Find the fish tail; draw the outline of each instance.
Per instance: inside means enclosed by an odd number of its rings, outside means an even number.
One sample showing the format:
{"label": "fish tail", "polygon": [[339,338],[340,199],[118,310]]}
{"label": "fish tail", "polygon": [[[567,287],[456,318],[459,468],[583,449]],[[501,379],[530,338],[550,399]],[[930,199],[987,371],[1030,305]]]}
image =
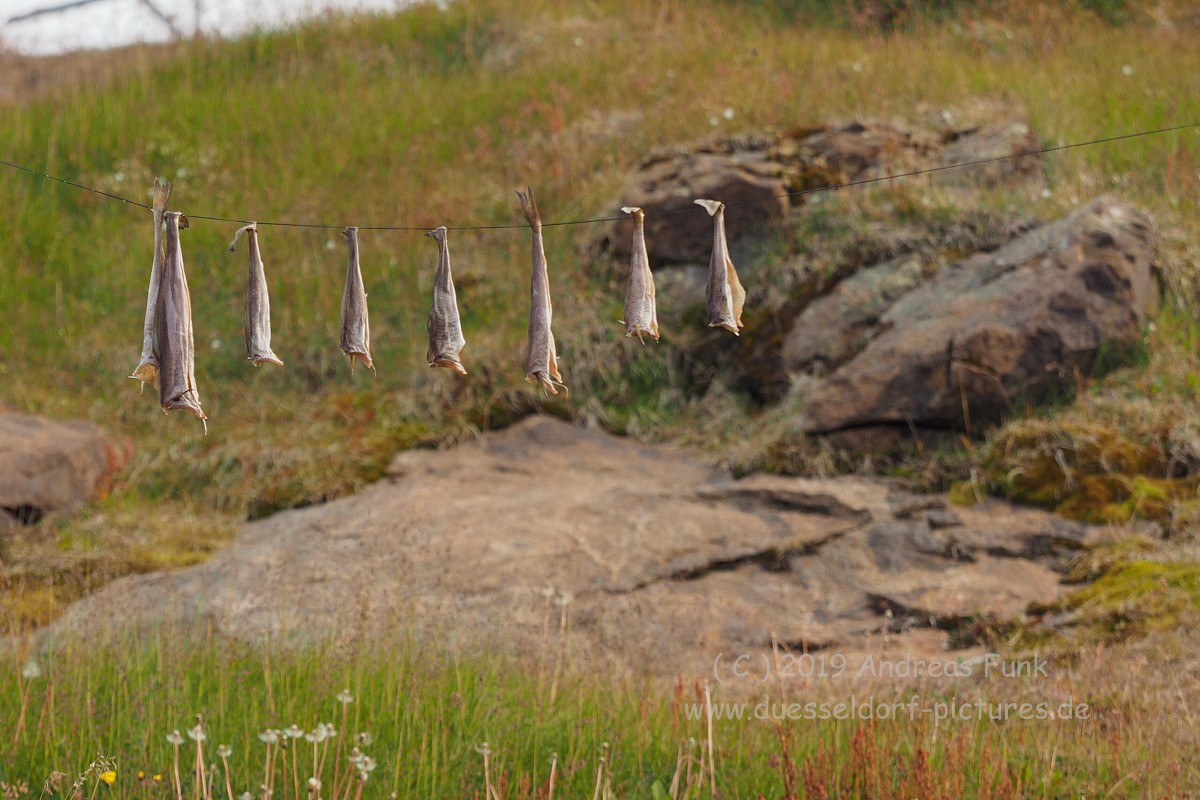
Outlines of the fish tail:
{"label": "fish tail", "polygon": [[533,193],[531,188],[527,188],[524,192],[518,190],[517,195],[524,215],[531,226],[537,226],[541,224],[540,216]]}
{"label": "fish tail", "polygon": [[250,222],[250,223],[237,230],[230,244],[227,249],[227,252],[235,252],[236,243],[243,233],[253,230],[256,231],[257,222]]}
{"label": "fish tail", "polygon": [[170,198],[172,186],[170,182],[160,178],[154,178],[152,197],[152,210],[155,215],[160,218],[165,212]]}

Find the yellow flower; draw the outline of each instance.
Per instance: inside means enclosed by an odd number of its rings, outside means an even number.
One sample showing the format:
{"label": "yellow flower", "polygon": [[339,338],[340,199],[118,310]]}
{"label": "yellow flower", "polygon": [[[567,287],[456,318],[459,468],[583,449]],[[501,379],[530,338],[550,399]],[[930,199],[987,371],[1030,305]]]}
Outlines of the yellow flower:
{"label": "yellow flower", "polygon": [[118,774],[113,770],[109,770],[104,772],[103,772],[98,776],[101,781],[111,786],[115,783]]}
{"label": "yellow flower", "polygon": [[153,780],[156,781],[161,781],[162,779],[162,775],[160,774],[154,774],[153,776]]}

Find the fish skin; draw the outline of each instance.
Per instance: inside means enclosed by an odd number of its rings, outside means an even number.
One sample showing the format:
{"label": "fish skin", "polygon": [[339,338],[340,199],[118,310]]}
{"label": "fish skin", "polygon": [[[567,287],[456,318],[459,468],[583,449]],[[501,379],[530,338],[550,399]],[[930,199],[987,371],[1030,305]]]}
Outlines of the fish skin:
{"label": "fish skin", "polygon": [[644,211],[637,207],[624,207],[620,209],[625,213],[633,215],[635,224],[629,278],[624,308],[624,317],[621,321],[626,327],[626,337],[638,336],[640,342],[644,345],[644,336],[650,336],[657,342],[660,336],[656,312],[655,288],[653,275],[650,269],[644,231]]}
{"label": "fish skin", "polygon": [[539,383],[546,393],[557,394],[557,387],[566,388],[562,381],[558,366],[555,343],[551,328],[552,312],[548,278],[548,269],[544,249],[541,220],[532,190],[528,187],[524,192],[516,191],[524,215],[532,231],[532,260],[530,317],[529,321],[526,381]]}
{"label": "fish skin", "polygon": [[709,317],[709,327],[721,327],[737,335],[744,324],[741,319],[745,298],[745,292],[729,254],[724,221],[725,204],[714,200],[698,199],[693,202],[704,208],[714,219],[714,243],[710,261],[706,297],[706,304]]}
{"label": "fish skin", "polygon": [[152,211],[154,223],[154,252],[143,331],[143,348],[138,365],[129,377],[140,381],[143,389],[146,383],[150,383],[157,388],[159,384],[159,364],[155,351],[154,335],[156,310],[165,256],[163,233],[164,216],[171,192],[171,183],[155,177],[153,188]]}
{"label": "fish skin", "polygon": [[430,367],[441,367],[450,369],[464,376],[467,372],[458,355],[466,344],[462,331],[455,289],[452,277],[446,227],[442,226],[426,233],[439,246],[439,260],[434,282],[432,306],[427,322],[429,345],[427,352],[427,362]]}
{"label": "fish skin", "polygon": [[276,356],[271,347],[270,305],[264,265],[261,258],[256,222],[252,222],[238,230],[228,248],[228,252],[234,252],[239,237],[244,233],[248,241],[249,263],[245,324],[245,341],[249,360],[257,367],[266,362],[283,366],[283,362]]}
{"label": "fish skin", "polygon": [[373,362],[369,351],[369,325],[367,305],[367,295],[364,288],[359,260],[359,251],[357,235],[358,227],[347,227],[342,234],[348,245],[348,268],[341,308],[340,326],[341,330],[340,343],[343,354],[349,358],[351,371],[357,358],[368,368],[374,370]]}
{"label": "fish skin", "polygon": [[208,419],[202,409],[194,371],[194,340],[190,299],[180,241],[180,230],[187,227],[187,218],[179,212],[165,212],[165,262],[156,306],[155,323],[156,354],[159,362],[160,402],[163,411],[182,410],[189,412],[203,422]]}

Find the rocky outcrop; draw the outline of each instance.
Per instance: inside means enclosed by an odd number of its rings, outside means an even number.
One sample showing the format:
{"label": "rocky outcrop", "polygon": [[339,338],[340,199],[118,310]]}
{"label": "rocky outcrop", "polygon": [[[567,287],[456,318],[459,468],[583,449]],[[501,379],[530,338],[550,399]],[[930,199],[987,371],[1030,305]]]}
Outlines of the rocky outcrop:
{"label": "rocky outcrop", "polygon": [[[710,139],[688,147],[654,152],[643,164],[623,196],[620,206],[639,206],[645,209],[646,239],[653,243],[650,255],[654,262],[707,262],[712,244],[712,221],[704,211],[692,203],[697,198],[717,198],[726,204],[725,224],[728,238],[736,240],[767,222],[787,217],[791,207],[783,164],[773,156],[774,136],[751,137]],[[615,225],[611,241],[615,253],[623,259],[629,256],[633,231],[632,224],[623,220]]]}
{"label": "rocky outcrop", "polygon": [[[947,167],[1037,150],[1041,143],[1020,113],[1010,108],[993,108],[994,117],[987,122],[953,123],[953,116],[940,117],[941,126],[921,127],[871,120],[841,123],[779,132],[713,137],[686,145],[654,151],[631,178],[616,207],[635,206],[645,209],[646,235],[653,263],[705,263],[711,246],[711,221],[691,201],[697,198],[714,198],[726,203],[727,235],[732,242],[761,227],[786,218],[805,196],[787,194],[918,170]],[[1045,178],[1040,159],[1019,157],[964,169],[947,169],[934,174],[941,184],[1041,188]],[[622,219],[593,246],[597,250],[611,250],[621,261],[629,256],[633,223]]]}
{"label": "rocky outcrop", "polygon": [[0,411],[0,531],[6,524],[35,523],[48,513],[74,511],[99,490],[106,488],[113,474],[128,458],[94,426],[85,422],[56,422],[33,416]]}
{"label": "rocky outcrop", "polygon": [[1157,245],[1153,223],[1142,211],[1105,196],[1062,219],[1027,232],[993,252],[977,253],[942,270],[920,286],[911,288],[921,267],[901,258],[861,272],[804,311],[788,335],[782,353],[787,367],[800,372],[819,362],[837,367],[808,394],[803,425],[807,433],[858,432],[868,436],[875,427],[966,429],[995,422],[1016,403],[1037,402],[1070,392],[1079,378],[1090,374],[1102,349],[1120,350],[1136,343],[1157,296],[1152,270]]}
{"label": "rocky outcrop", "polygon": [[762,475],[736,481],[682,451],[638,444],[537,416],[482,440],[443,451],[409,451],[396,458],[385,480],[352,497],[250,523],[233,543],[204,564],[180,571],[120,579],[72,608],[49,632],[91,635],[114,624],[209,626],[219,634],[245,639],[377,638],[401,631],[476,653],[506,650],[537,656],[548,616],[553,630],[561,613],[554,603],[568,598],[571,646],[577,664],[597,667],[611,663],[670,675],[682,669],[711,669],[714,654],[768,646],[773,636],[791,647],[849,646],[883,630],[920,629],[944,645],[946,632],[974,621],[1018,618],[1030,602],[1047,603],[1059,596],[1058,559],[1096,538],[1096,530],[1043,513],[993,502],[954,509],[941,497],[915,495],[888,481],[859,479],[807,480]]}

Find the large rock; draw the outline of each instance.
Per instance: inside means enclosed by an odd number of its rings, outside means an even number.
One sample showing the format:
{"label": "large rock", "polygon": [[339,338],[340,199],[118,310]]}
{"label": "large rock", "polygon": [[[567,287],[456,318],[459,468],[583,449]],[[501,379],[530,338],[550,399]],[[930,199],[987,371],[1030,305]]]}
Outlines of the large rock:
{"label": "large rock", "polygon": [[1143,211],[1104,196],[1060,220],[1025,233],[994,252],[979,253],[949,267],[918,288],[898,296],[892,289],[908,287],[913,268],[901,259],[862,273],[801,315],[786,341],[783,353],[789,367],[801,371],[828,351],[831,361],[842,361],[850,348],[858,351],[811,391],[805,408],[804,429],[812,434],[851,431],[868,436],[878,427],[960,429],[992,423],[1019,402],[1038,402],[1071,390],[1080,375],[1089,375],[1102,348],[1125,348],[1136,342],[1157,298],[1152,268],[1156,250],[1155,227]]}
{"label": "large rock", "polygon": [[814,301],[803,310],[783,342],[782,356],[785,367],[791,371],[807,371],[822,374],[829,368],[839,365],[860,351],[877,326],[881,316],[896,300],[920,286],[933,272],[933,263],[917,254],[910,254],[864,269],[837,283],[831,291]]}
{"label": "large rock", "polygon": [[555,629],[559,612],[544,591],[569,596],[571,650],[578,665],[599,666],[614,662],[635,669],[670,674],[689,668],[711,669],[715,653],[767,647],[773,635],[791,647],[850,645],[882,630],[921,629],[944,644],[946,630],[977,619],[1004,620],[1019,617],[1030,602],[1048,603],[1061,592],[1055,559],[1095,539],[1097,530],[1041,512],[991,502],[972,508],[950,508],[942,497],[913,495],[891,482],[864,479],[806,480],[759,475],[738,482],[682,451],[642,445],[537,416],[479,441],[443,451],[410,451],[397,458],[383,481],[352,497],[254,522],[207,563],[180,571],[122,578],[73,607],[53,626],[52,635],[92,635],[115,624],[177,624],[244,639],[376,638],[409,630],[423,642],[450,642],[470,653],[508,650],[537,657],[548,613]]}
{"label": "large rock", "polygon": [[125,461],[125,454],[114,446],[94,425],[86,422],[56,422],[33,416],[0,411],[0,530],[8,524],[36,522],[47,513],[76,510],[99,489],[105,488],[114,471]]}
{"label": "large rock", "polygon": [[[728,238],[734,242],[757,229],[787,217],[808,190],[925,169],[942,168],[1033,151],[1041,147],[1038,137],[1031,131],[1022,112],[991,103],[988,122],[968,120],[956,124],[950,114],[927,128],[875,120],[855,121],[775,132],[714,137],[653,152],[632,177],[615,207],[638,206],[646,211],[646,235],[651,258],[656,263],[707,263],[711,249],[711,219],[691,202],[697,198],[714,198],[727,203],[726,221]],[[934,175],[943,184],[1040,188],[1044,183],[1043,167],[1039,158],[1009,158],[967,169],[948,169]],[[619,260],[629,258],[633,222],[622,219],[593,244],[596,250],[611,250]]]}
{"label": "large rock", "polygon": [[[654,262],[707,262],[713,243],[713,223],[708,214],[692,201],[699,198],[717,198],[727,205],[725,218],[727,238],[736,240],[768,221],[785,217],[791,209],[782,164],[770,156],[769,150],[773,137],[726,137],[653,153],[630,182],[620,206],[638,206],[646,210],[645,231]],[[631,250],[633,222],[623,219],[614,226],[612,245],[618,255],[627,259]]]}

